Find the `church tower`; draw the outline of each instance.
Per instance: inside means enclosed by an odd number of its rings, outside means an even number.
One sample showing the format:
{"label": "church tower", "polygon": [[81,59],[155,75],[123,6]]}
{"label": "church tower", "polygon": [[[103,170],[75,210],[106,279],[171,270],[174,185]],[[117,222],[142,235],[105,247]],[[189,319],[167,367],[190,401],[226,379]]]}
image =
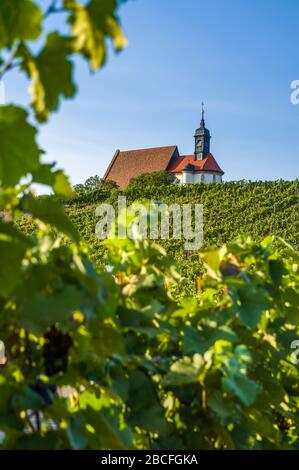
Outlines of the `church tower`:
{"label": "church tower", "polygon": [[204,105],[202,102],[202,117],[201,121],[200,128],[196,129],[194,139],[195,137],[195,160],[203,160],[210,152],[210,140],[211,138],[209,130],[205,127],[204,110]]}

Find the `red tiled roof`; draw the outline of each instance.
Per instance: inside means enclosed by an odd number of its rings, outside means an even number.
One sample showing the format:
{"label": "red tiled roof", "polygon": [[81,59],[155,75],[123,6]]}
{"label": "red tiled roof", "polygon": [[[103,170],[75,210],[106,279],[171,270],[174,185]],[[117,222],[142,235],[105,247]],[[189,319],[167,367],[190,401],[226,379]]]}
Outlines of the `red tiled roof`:
{"label": "red tiled roof", "polygon": [[145,173],[166,170],[167,167],[172,157],[177,159],[178,153],[177,146],[170,146],[166,147],[162,147],[125,151],[117,151],[114,156],[104,175],[104,179],[114,180],[121,188],[126,187],[131,179]]}
{"label": "red tiled roof", "polygon": [[216,172],[221,174],[225,174],[220,167],[211,153],[210,153],[202,160],[194,160],[194,155],[178,156],[174,157],[171,161],[167,170],[171,172],[176,173],[180,172],[189,164],[193,164],[194,170],[203,171],[207,171]]}

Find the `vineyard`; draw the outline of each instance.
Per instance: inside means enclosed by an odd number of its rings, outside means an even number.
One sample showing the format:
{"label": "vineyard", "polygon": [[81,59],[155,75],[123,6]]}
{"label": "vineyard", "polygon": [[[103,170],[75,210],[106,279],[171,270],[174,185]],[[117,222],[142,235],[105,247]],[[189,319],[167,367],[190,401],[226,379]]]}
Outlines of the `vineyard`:
{"label": "vineyard", "polygon": [[[67,212],[88,247],[89,255],[99,268],[103,263],[103,247],[95,235],[95,227],[98,220],[95,214],[95,210],[98,204],[106,202],[110,203],[116,208],[119,195],[126,196],[129,205],[136,200],[146,200],[158,201],[168,204],[203,204],[204,226],[204,247],[214,246],[218,247],[241,236],[246,237],[250,236],[254,240],[261,240],[270,234],[283,238],[297,248],[299,241],[299,221],[298,217],[299,203],[299,180],[290,182],[283,181],[271,182],[229,182],[222,184],[175,186],[170,184],[166,185],[154,185],[130,188],[126,191],[115,190],[109,191],[96,190],[79,195],[67,202]],[[202,265],[199,259],[198,252],[190,252],[187,257],[184,248],[184,240],[172,240],[159,240],[169,256],[175,259],[184,277],[182,285],[185,291],[192,292],[196,279],[196,275],[202,272]]]}
{"label": "vineyard", "polygon": [[[42,2],[31,0],[0,0],[0,78],[14,69],[30,81],[30,103],[25,108],[14,104],[0,105],[0,450],[154,450],[299,449],[299,323],[298,182],[238,182],[180,187],[165,183],[161,174],[158,185],[146,177],[132,182],[126,191],[119,191],[111,182],[100,189],[93,189],[95,178],[72,189],[67,174],[54,163],[45,163],[37,138],[38,130],[59,107],[63,99],[75,97],[75,70],[80,59],[95,73],[106,63],[110,41],[117,53],[127,45],[118,14],[121,3],[115,0],[61,1]],[[185,252],[182,240],[149,240],[138,237],[110,238],[102,242],[95,237],[96,208],[99,203],[111,203],[115,208],[119,195],[127,196],[128,201],[153,200],[169,203],[201,203],[204,208],[204,245],[199,251]],[[44,185],[52,195],[36,197],[36,185]],[[48,18],[61,13],[62,22],[48,22]],[[26,453],[20,453],[20,459],[26,459]]]}

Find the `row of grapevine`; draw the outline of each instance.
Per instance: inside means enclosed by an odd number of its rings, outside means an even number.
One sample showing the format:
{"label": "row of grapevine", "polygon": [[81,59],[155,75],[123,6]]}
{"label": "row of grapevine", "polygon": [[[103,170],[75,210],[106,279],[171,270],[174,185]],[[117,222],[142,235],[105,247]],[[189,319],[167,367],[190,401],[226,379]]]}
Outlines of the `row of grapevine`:
{"label": "row of grapevine", "polygon": [[[99,190],[75,197],[67,202],[67,211],[88,246],[91,259],[100,267],[103,259],[103,248],[94,233],[97,220],[95,213],[96,206],[102,202],[110,202],[116,209],[118,196],[125,195],[129,204],[137,200],[156,200],[169,204],[176,203],[181,204],[203,204],[204,210],[204,246],[220,246],[224,243],[231,241],[241,235],[245,237],[249,236],[256,240],[260,240],[269,235],[274,235],[282,237],[297,247],[299,240],[299,180],[290,182],[283,181],[269,182],[230,182],[221,184],[178,186],[171,185],[160,187],[154,186],[139,188],[134,187],[126,191],[114,190],[110,192]],[[185,279],[182,284],[185,291],[192,292],[196,276],[202,270],[197,251],[193,253],[186,259],[183,240],[159,240],[169,255],[175,259],[184,275]]]}

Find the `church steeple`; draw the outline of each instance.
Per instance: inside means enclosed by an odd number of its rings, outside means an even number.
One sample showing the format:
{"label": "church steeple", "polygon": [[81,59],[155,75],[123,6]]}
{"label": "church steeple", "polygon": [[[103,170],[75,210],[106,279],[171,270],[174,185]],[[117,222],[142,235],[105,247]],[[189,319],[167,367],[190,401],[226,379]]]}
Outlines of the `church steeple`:
{"label": "church steeple", "polygon": [[205,127],[205,118],[204,103],[202,103],[202,116],[200,126],[197,130],[196,128],[194,139],[195,137],[195,160],[201,160],[205,158],[206,156],[210,151],[210,140],[211,138],[209,130]]}
{"label": "church steeple", "polygon": [[205,128],[205,124],[204,113],[204,104],[202,101],[202,112],[201,127],[204,128]]}

